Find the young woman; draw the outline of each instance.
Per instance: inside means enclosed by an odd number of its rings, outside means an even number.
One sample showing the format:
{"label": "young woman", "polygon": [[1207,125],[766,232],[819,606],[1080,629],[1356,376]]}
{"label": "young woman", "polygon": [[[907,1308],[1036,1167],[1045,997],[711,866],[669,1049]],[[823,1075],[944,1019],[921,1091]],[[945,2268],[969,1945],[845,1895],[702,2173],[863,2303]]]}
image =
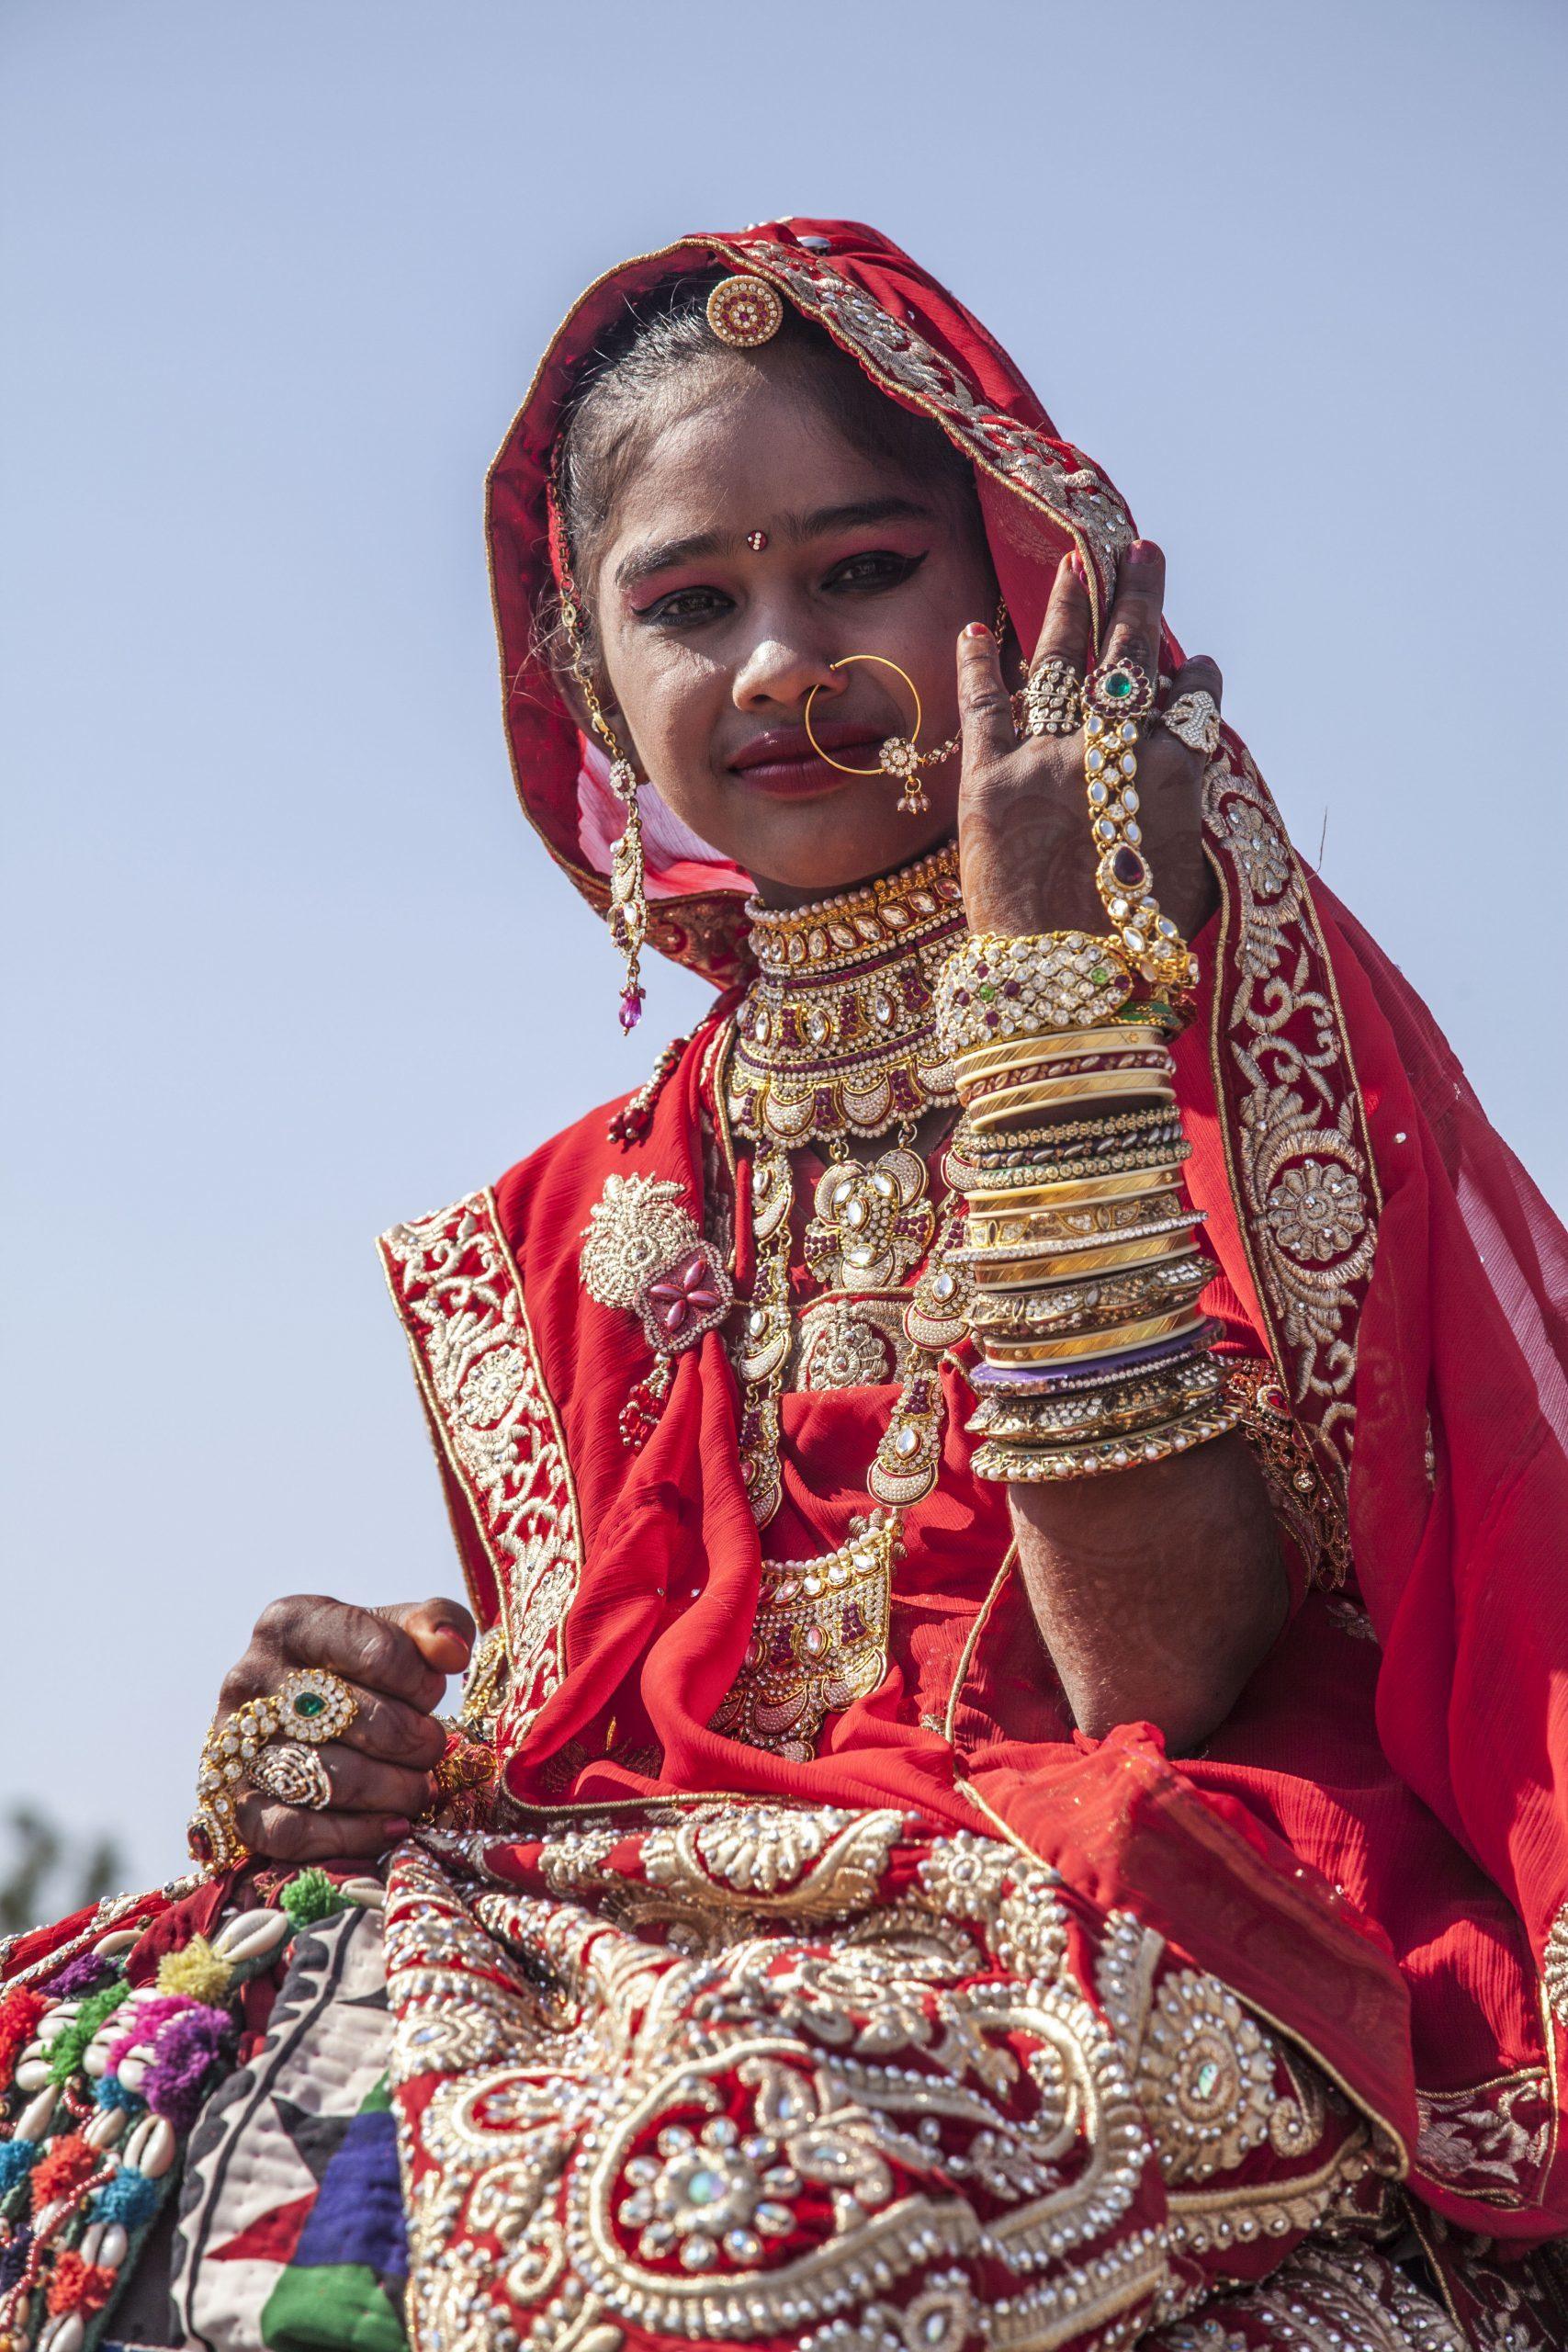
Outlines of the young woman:
{"label": "young woman", "polygon": [[[649,945],[713,978],[716,1010],[627,1102],[591,1114],[484,1191],[383,1238],[446,1485],[469,1599],[373,1613],[299,1596],[269,1608],[220,1695],[192,1831],[201,1878],[17,1941],[0,2052],[14,2079],[0,2167],[0,2330],[81,2352],[136,2273],[113,2328],[160,2342],[143,2244],[191,2123],[173,2263],[182,2335],[211,2343],[293,2340],[300,2277],[338,2281],[310,2340],[398,2341],[400,2279],[414,2342],[609,2351],[706,2341],[837,2352],[1105,2346],[1530,2346],[1568,2341],[1552,2240],[1568,2230],[1556,2066],[1568,2002],[1562,1237],[1401,977],[1296,858],[1205,659],[1184,658],[1164,617],[1165,560],[976,322],[891,243],[858,224],[796,220],[688,241],[601,278],[560,329],[491,473],[489,520],[508,730],[520,798],[562,870],[610,918],[632,1026]],[[305,2254],[352,2148],[355,2253]],[[286,2194],[303,2109],[340,2136]],[[434,1718],[446,1672],[469,1666],[461,1724]]]}

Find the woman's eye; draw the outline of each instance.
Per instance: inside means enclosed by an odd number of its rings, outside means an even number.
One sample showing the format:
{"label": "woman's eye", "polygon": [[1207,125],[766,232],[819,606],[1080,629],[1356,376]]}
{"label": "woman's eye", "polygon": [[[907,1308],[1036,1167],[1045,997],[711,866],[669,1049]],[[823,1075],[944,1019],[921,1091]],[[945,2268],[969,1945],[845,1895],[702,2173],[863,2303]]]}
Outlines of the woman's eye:
{"label": "woman's eye", "polygon": [[892,550],[873,550],[849,559],[829,573],[827,584],[829,589],[838,588],[879,590],[897,586],[913,576],[926,560],[924,552],[911,555]]}
{"label": "woman's eye", "polygon": [[694,586],[670,594],[639,610],[636,616],[639,621],[687,623],[708,619],[730,609],[731,600],[721,592],[711,588]]}

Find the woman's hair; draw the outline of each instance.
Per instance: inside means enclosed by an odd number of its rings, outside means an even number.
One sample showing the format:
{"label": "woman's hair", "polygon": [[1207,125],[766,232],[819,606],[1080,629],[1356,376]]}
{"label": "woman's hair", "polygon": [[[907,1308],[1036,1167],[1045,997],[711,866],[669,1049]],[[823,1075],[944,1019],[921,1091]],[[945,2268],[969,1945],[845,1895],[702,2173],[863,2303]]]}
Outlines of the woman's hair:
{"label": "woman's hair", "polygon": [[[556,456],[556,483],[568,553],[584,604],[583,625],[591,645],[594,633],[589,585],[620,494],[660,421],[666,393],[682,374],[738,356],[716,339],[706,319],[706,300],[727,272],[716,270],[664,278],[630,301],[582,367],[564,405]],[[903,407],[874,386],[852,359],[786,302],[779,331],[754,356],[763,366],[785,365],[795,371],[801,390],[857,451],[951,497],[978,535],[983,530],[971,466],[935,423]],[[570,668],[554,600],[538,619],[537,642],[559,675]]]}

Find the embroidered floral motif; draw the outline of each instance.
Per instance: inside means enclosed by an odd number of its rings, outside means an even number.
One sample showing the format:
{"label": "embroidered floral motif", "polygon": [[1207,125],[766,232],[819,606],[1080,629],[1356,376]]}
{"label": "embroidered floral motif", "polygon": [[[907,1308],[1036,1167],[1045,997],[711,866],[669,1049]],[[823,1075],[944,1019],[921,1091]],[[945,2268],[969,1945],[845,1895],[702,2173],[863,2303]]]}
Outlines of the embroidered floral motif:
{"label": "embroidered floral motif", "polygon": [[828,1809],[802,1810],[761,1806],[715,1806],[710,1815],[651,1832],[643,1849],[643,1866],[649,1883],[701,1907],[784,1912],[802,1920],[824,1920],[851,1914],[869,1902],[902,1826],[902,1816],[889,1810],[856,1814]]}
{"label": "embroidered floral motif", "polygon": [[1233,1996],[1213,1979],[1186,1969],[1167,1979],[1147,2026],[1140,2053],[1140,2078],[1151,2086],[1150,2119],[1168,2177],[1173,2181],[1203,2181],[1217,2170],[1233,2168],[1248,2151],[1267,2139],[1276,2100],[1276,2054]]}
{"label": "embroidered floral motif", "polygon": [[649,1345],[659,1353],[676,1354],[694,1345],[726,1317],[734,1298],[728,1276],[713,1247],[702,1238],[679,1183],[641,1175],[610,1175],[590,1217],[580,1261],[584,1285],[598,1305],[637,1312]]}
{"label": "embroidered floral motif", "polygon": [[1417,2166],[1457,2192],[1493,2202],[1525,2205],[1538,2199],[1551,2156],[1556,2112],[1551,2081],[1544,2068],[1526,2068],[1494,2081],[1451,2092],[1417,2092]]}
{"label": "embroidered floral motif", "polygon": [[[1204,786],[1208,851],[1224,886],[1220,984],[1215,988],[1215,1086],[1240,1114],[1234,1177],[1261,1305],[1273,1324],[1274,1347],[1306,1434],[1341,1487],[1348,1467],[1355,1427],[1356,1323],[1373,1264],[1380,1203],[1365,1117],[1326,952],[1301,870],[1250,757],[1229,749],[1210,765]],[[1228,962],[1237,985],[1224,982]]]}
{"label": "embroidered floral motif", "polygon": [[[457,1840],[404,1847],[395,1861],[385,1921],[401,2148],[411,2207],[410,2335],[420,2352],[506,2342],[533,2352],[609,2352],[624,2332],[636,2342],[792,2344],[818,2352],[928,2352],[1131,2342],[1174,2304],[1247,2278],[1258,2242],[1325,2220],[1368,2165],[1367,2130],[1336,2108],[1299,2156],[1257,2150],[1241,2171],[1212,2171],[1200,2192],[1162,2181],[1145,2114],[1163,2108],[1170,2080],[1111,2030],[1093,1992],[1107,1926],[1037,1862],[979,1837],[941,1838],[894,1812],[862,1815],[715,1803],[651,1827],[637,1812],[508,1849],[508,1881],[465,1881]],[[1156,1938],[1136,1957],[1156,2012],[1172,1982],[1240,2047],[1222,1987],[1163,1962]],[[998,1924],[1046,1910],[1054,1924],[1025,1974],[1000,1950]],[[1239,2276],[1193,2248],[1243,2245]],[[1269,2078],[1278,2099],[1292,2079],[1281,2057]]]}
{"label": "embroidered floral motif", "polygon": [[[1404,2270],[1371,2249],[1345,2243],[1298,2248],[1264,2284],[1227,2297],[1208,2312],[1158,2329],[1144,2339],[1147,2352],[1275,2352],[1275,2346],[1293,2352],[1471,2352],[1440,2304],[1420,2291]],[[1533,2341],[1526,2340],[1517,2352],[1534,2352]]]}
{"label": "embroidered floral motif", "polygon": [[1324,1263],[1350,1250],[1365,1228],[1367,1221],[1362,1186],[1352,1169],[1308,1157],[1303,1163],[1286,1167],[1265,1203],[1265,1212],[1280,1247],[1296,1259]]}
{"label": "embroidered floral motif", "polygon": [[462,1484],[496,1576],[511,1668],[511,1690],[501,1718],[500,1738],[510,1747],[520,1743],[563,1672],[562,1627],[579,1579],[581,1555],[575,1502],[558,1423],[541,1376],[522,1293],[490,1193],[480,1193],[429,1217],[393,1227],[379,1243],[393,1295],[408,1329],[432,1418],[455,1473]]}

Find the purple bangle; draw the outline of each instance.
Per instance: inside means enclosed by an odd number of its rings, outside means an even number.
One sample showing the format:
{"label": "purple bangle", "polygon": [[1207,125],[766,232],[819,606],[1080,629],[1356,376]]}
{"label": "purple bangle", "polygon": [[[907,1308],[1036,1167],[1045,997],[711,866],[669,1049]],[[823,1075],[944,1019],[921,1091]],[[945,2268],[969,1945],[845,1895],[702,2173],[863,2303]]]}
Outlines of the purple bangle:
{"label": "purple bangle", "polygon": [[968,1371],[969,1385],[977,1391],[1004,1386],[1015,1389],[1021,1385],[1045,1392],[1067,1384],[1102,1380],[1108,1372],[1129,1372],[1185,1353],[1199,1354],[1212,1346],[1220,1328],[1211,1320],[1200,1329],[1152,1343],[1123,1354],[1077,1359],[1069,1363],[1054,1366],[1023,1365],[1011,1367],[981,1362]]}

